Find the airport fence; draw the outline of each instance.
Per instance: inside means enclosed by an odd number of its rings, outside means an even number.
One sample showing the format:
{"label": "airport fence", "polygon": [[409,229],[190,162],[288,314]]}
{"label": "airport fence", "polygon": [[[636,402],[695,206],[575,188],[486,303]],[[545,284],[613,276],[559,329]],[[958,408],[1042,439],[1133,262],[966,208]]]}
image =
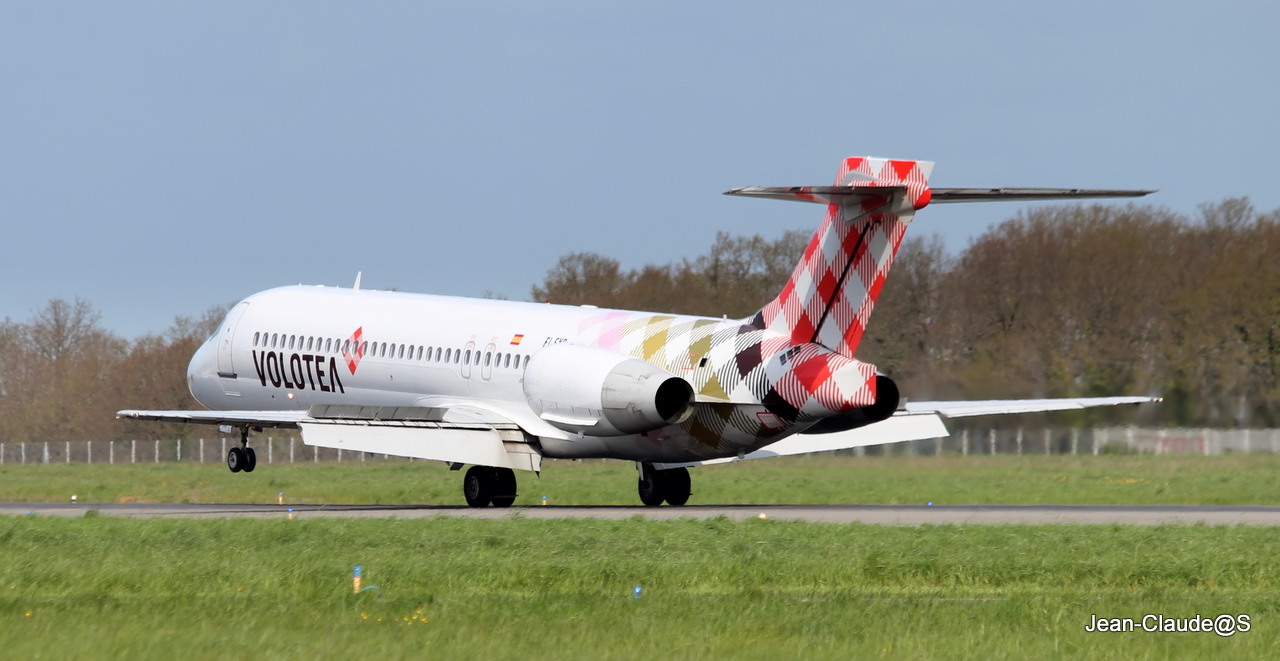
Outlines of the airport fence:
{"label": "airport fence", "polygon": [[[1073,455],[1128,454],[1219,455],[1233,453],[1280,453],[1280,429],[1161,429],[1130,427],[1101,428],[1055,428],[959,429],[949,437],[837,451],[858,456],[911,455]],[[0,442],[0,465],[67,463],[219,463],[225,461],[227,450],[239,442],[238,437],[222,436],[214,438],[152,440],[35,442],[15,443]],[[254,436],[251,441],[260,464],[380,461],[398,458],[386,455],[306,446],[298,436]]]}
{"label": "airport fence", "polygon": [[[239,438],[227,436],[214,438],[153,440],[85,441],[0,443],[0,465],[15,464],[87,463],[124,464],[167,463],[219,463],[225,461],[227,449],[239,444]],[[379,454],[347,451],[306,445],[296,436],[252,437],[250,445],[254,448],[259,463],[308,463],[383,460],[396,457]]]}

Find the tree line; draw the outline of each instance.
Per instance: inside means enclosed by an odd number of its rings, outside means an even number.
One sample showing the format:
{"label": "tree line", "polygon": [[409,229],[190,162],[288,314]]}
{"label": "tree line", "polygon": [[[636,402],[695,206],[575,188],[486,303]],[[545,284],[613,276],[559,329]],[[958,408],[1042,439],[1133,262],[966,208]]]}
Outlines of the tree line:
{"label": "tree line", "polygon": [[[1244,197],[1204,205],[1190,218],[1159,207],[1106,205],[1055,206],[1026,210],[991,228],[952,255],[938,237],[907,234],[857,353],[860,359],[878,365],[912,399],[995,399],[1139,394],[1164,396],[1164,405],[1142,408],[1141,421],[1152,425],[1233,427],[1280,425],[1280,259],[1280,210],[1259,214]],[[185,366],[197,347],[214,331],[229,306],[214,307],[199,318],[180,317],[163,333],[126,340],[102,328],[99,315],[87,301],[52,300],[25,322],[0,321],[0,442],[136,439],[190,437],[184,426],[114,419],[116,409],[197,409],[185,383]],[[813,230],[791,230],[774,239],[719,233],[706,254],[676,262],[624,269],[614,257],[582,252],[563,255],[531,292],[532,300],[735,318],[751,315],[774,296],[791,273]],[[1128,419],[1128,412],[1104,410],[1074,415],[1071,425]]]}
{"label": "tree line", "polygon": [[199,318],[178,317],[164,334],[152,334],[128,341],[102,328],[99,314],[88,301],[54,299],[25,322],[0,321],[0,442],[110,440],[190,437],[191,430],[184,426],[115,419],[115,412],[125,408],[170,409],[200,408],[188,391],[185,380],[186,365],[198,346],[214,331],[225,314],[228,306],[214,307]]}

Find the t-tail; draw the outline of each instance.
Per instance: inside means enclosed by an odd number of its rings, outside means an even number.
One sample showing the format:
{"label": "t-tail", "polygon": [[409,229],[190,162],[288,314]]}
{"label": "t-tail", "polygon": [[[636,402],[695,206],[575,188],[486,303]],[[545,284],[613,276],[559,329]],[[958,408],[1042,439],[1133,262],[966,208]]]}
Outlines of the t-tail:
{"label": "t-tail", "polygon": [[781,292],[755,315],[753,325],[790,336],[793,345],[813,343],[847,357],[853,357],[907,227],[917,210],[928,204],[932,195],[927,185],[933,162],[855,157],[843,160],[832,187],[753,188],[735,189],[729,193],[827,204],[828,213]]}
{"label": "t-tail", "polygon": [[752,187],[729,190],[726,194],[818,203],[829,207],[825,218],[781,292],[754,316],[753,325],[789,336],[793,345],[813,343],[845,357],[853,357],[907,228],[917,211],[931,203],[1049,200],[1136,197],[1154,192],[1149,190],[1120,190],[1041,188],[930,188],[928,181],[934,162],[863,157],[853,157],[843,160],[833,186],[779,187]]}

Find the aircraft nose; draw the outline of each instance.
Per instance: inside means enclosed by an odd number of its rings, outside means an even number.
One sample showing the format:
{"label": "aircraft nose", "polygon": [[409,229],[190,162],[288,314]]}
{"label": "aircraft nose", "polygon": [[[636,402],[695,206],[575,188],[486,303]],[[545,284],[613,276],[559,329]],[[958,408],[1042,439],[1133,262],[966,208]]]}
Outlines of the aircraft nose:
{"label": "aircraft nose", "polygon": [[189,363],[187,371],[187,382],[189,391],[195,400],[208,407],[213,400],[213,394],[210,388],[217,389],[215,355],[216,345],[215,341],[206,341],[197,350]]}

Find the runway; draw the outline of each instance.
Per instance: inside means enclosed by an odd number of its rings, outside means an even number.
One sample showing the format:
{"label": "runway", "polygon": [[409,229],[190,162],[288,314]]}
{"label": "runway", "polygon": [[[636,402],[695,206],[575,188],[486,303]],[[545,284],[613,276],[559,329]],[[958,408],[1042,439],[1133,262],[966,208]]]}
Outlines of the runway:
{"label": "runway", "polygon": [[81,517],[92,510],[103,516],[155,518],[287,518],[290,507],[295,519],[318,518],[388,518],[405,519],[443,517],[483,519],[623,519],[635,517],[656,520],[688,518],[703,519],[722,517],[734,520],[757,519],[830,523],[857,523],[891,525],[1028,524],[1237,525],[1280,526],[1280,507],[1262,506],[1011,505],[713,505],[676,507],[556,506],[530,506],[476,509],[461,506],[281,505],[157,503],[0,503],[0,515]]}

